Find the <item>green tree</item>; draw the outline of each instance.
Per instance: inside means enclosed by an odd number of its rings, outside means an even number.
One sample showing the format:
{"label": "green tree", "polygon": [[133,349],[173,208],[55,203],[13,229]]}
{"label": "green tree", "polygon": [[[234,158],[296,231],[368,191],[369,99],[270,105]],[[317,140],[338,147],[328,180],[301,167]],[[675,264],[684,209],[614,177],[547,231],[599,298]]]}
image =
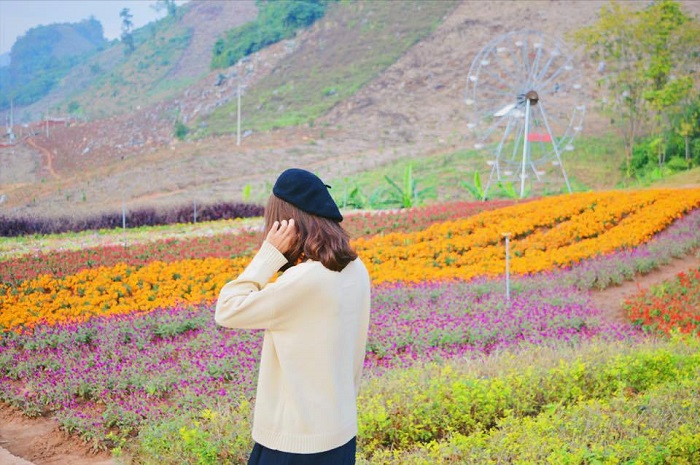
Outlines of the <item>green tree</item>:
{"label": "green tree", "polygon": [[[670,0],[650,2],[644,9],[639,9],[639,4],[613,2],[601,9],[598,21],[573,33],[573,40],[583,47],[592,58],[605,63],[605,72],[599,82],[608,92],[602,105],[620,129],[624,143],[627,176],[631,176],[635,141],[649,130],[648,124],[652,123],[652,130],[659,140],[658,150],[665,151],[662,134],[672,133],[676,114],[683,112],[683,102],[688,102],[697,79],[698,50],[700,50],[700,31],[697,21],[683,12],[677,2]],[[663,152],[658,152],[660,163],[664,160]]]}
{"label": "green tree", "polygon": [[255,0],[258,7],[258,17],[254,20],[228,31],[225,37],[218,40],[213,47],[212,69],[225,68],[233,65],[242,58],[252,54],[270,45],[294,36],[297,30],[309,26],[319,19],[324,16],[329,0]]}
{"label": "green tree", "polygon": [[120,17],[122,20],[121,29],[122,33],[121,35],[121,39],[125,47],[125,54],[128,55],[134,52],[135,48],[133,35],[132,30],[133,32],[133,16],[131,13],[129,8],[123,8],[120,12]]}
{"label": "green tree", "polygon": [[166,10],[168,16],[175,17],[177,16],[177,6],[174,0],[157,0],[153,7],[158,13],[162,10]]}

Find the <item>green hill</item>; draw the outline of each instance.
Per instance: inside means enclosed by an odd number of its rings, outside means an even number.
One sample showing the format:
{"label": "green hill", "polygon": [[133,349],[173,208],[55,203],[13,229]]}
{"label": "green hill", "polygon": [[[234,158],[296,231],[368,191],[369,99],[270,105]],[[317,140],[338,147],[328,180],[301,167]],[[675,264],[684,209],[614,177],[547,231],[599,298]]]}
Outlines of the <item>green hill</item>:
{"label": "green hill", "polygon": [[64,23],[32,28],[15,42],[10,52],[11,60],[10,65],[0,69],[0,109],[7,108],[13,100],[15,105],[25,105],[35,102],[48,94],[69,71],[73,67],[104,48],[107,44],[101,23],[93,17],[77,23]]}

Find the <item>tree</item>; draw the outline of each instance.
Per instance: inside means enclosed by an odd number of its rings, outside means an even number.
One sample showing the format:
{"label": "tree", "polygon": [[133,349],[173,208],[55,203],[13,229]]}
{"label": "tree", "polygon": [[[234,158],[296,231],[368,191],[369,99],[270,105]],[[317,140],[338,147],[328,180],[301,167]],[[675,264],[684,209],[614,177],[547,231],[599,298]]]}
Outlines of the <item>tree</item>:
{"label": "tree", "polygon": [[122,20],[121,29],[122,33],[121,35],[121,39],[125,46],[125,54],[128,55],[132,53],[135,49],[134,41],[132,32],[133,28],[133,21],[132,23],[133,16],[130,12],[129,8],[123,8],[119,15]]}
{"label": "tree", "polygon": [[164,9],[166,10],[168,16],[176,17],[177,13],[177,6],[174,0],[157,0],[153,8],[158,12]]}
{"label": "tree", "polygon": [[[631,162],[636,139],[649,129],[648,123],[652,123],[652,130],[660,140],[657,146],[662,152],[665,148],[661,134],[672,132],[676,114],[683,112],[683,102],[688,102],[697,80],[696,72],[700,47],[700,31],[697,21],[683,12],[677,2],[670,0],[650,2],[644,9],[639,9],[638,4],[613,2],[601,9],[598,21],[594,24],[574,32],[573,38],[595,61],[605,62],[605,73],[599,84],[606,87],[608,94],[603,103],[604,108],[621,130],[624,143],[627,175],[631,175]],[[663,163],[663,153],[659,152],[659,160]]]}

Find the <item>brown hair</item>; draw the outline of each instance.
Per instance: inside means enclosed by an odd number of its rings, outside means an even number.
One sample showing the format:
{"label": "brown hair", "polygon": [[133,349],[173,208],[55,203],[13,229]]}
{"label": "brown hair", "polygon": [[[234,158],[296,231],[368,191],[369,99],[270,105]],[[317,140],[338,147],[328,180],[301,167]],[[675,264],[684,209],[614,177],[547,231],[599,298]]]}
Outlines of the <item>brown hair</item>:
{"label": "brown hair", "polygon": [[291,248],[285,255],[289,263],[281,269],[284,270],[302,261],[309,259],[321,262],[327,268],[334,271],[342,271],[347,264],[357,258],[357,254],[350,245],[348,232],[336,221],[304,212],[295,206],[273,195],[269,198],[265,211],[265,237],[270,230],[274,222],[291,219],[295,220],[298,238]]}

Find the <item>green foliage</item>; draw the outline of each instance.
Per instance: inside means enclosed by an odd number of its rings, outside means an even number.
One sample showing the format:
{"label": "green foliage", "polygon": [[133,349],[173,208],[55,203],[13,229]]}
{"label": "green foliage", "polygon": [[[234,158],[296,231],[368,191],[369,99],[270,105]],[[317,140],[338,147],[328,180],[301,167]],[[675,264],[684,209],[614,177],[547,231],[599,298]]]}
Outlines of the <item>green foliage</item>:
{"label": "green foliage", "polygon": [[228,32],[225,38],[217,40],[214,47],[212,62],[212,69],[225,68],[233,65],[241,59],[277,42],[294,36],[297,30],[309,26],[324,15],[328,0],[256,0],[259,11],[257,19],[247,23]]}
{"label": "green foliage", "polygon": [[[369,463],[454,463],[443,457],[438,462],[412,462],[403,460],[408,451],[439,449],[440,455],[458,453],[459,464],[478,448],[479,457],[494,459],[508,456],[507,463],[549,463],[541,457],[535,461],[529,454],[537,450],[567,455],[572,452],[558,447],[567,441],[562,426],[568,422],[576,436],[576,449],[590,443],[595,447],[607,436],[599,434],[598,421],[590,428],[583,428],[588,420],[573,421],[577,414],[585,413],[585,418],[594,418],[596,412],[589,411],[592,406],[608,406],[616,402],[616,407],[609,411],[621,420],[637,407],[626,402],[628,396],[653,397],[658,390],[682,391],[681,396],[672,408],[682,412],[688,399],[700,390],[700,359],[694,351],[699,347],[699,339],[680,339],[664,348],[635,349],[631,353],[602,357],[598,354],[585,354],[548,368],[529,364],[492,376],[466,373],[454,362],[441,366],[434,366],[397,371],[373,380],[363,388],[359,401],[359,448]],[[696,400],[690,411],[686,411],[670,429],[668,441],[677,439],[677,428],[700,408],[700,400]],[[664,414],[647,411],[646,421],[663,430],[665,420]],[[632,443],[624,445],[640,458],[647,450]],[[463,448],[444,443],[456,437],[472,445]],[[549,429],[540,436],[532,434],[536,425]],[[630,435],[639,424],[627,424]],[[389,457],[397,460],[397,452],[402,460],[390,462]],[[638,405],[649,404],[642,400]]]}
{"label": "green foliage", "polygon": [[466,181],[461,181],[460,183],[471,195],[475,200],[486,200],[484,189],[482,185],[479,171],[474,171],[473,180],[471,184]]}
{"label": "green foliage", "polygon": [[252,187],[250,184],[246,184],[243,188],[242,195],[242,201],[245,202],[249,202],[251,198]]}
{"label": "green foliage", "polygon": [[250,436],[250,425],[252,421],[252,406],[246,399],[240,399],[235,402],[231,402],[200,411],[195,417],[175,417],[144,427],[139,433],[135,448],[130,451],[131,461],[134,465],[158,463],[188,463],[206,465],[216,465],[226,463],[246,463],[253,445]]}
{"label": "green foliage", "polygon": [[[594,59],[606,62],[606,70],[599,82],[607,91],[603,108],[608,111],[613,122],[618,124],[625,143],[626,165],[626,175],[632,176],[632,159],[637,138],[643,134],[643,125],[653,121],[653,129],[657,136],[667,137],[679,123],[678,115],[683,114],[686,106],[697,96],[697,75],[694,68],[699,57],[700,43],[700,24],[692,17],[683,12],[679,3],[671,0],[663,0],[651,3],[640,9],[637,4],[613,2],[601,8],[599,22],[574,32],[573,37]],[[660,151],[657,155],[663,165],[664,153]]]}
{"label": "green foliage", "polygon": [[[700,126],[687,123],[691,118],[700,117],[700,98],[686,109],[687,116],[680,119],[679,127],[673,132],[668,132],[663,136],[651,136],[643,139],[635,145],[630,165],[630,174],[636,179],[642,181],[664,177],[680,171],[690,169],[694,166],[700,166]],[[663,153],[663,160],[658,154]]]}
{"label": "green foliage", "polygon": [[174,0],[156,0],[156,4],[152,7],[157,11],[166,10],[168,16],[177,17],[178,8]]}
{"label": "green foliage", "polygon": [[[694,464],[700,462],[700,440],[698,416],[700,412],[700,388],[697,379],[683,379],[677,384],[656,386],[643,396],[631,397],[622,395],[609,399],[595,399],[562,408],[553,408],[534,417],[519,418],[511,417],[504,419],[496,430],[467,436],[457,431],[446,440],[419,446],[413,450],[391,454],[381,451],[373,456],[370,464],[379,465],[398,463],[405,464],[453,464],[540,463],[573,464]],[[360,459],[359,464],[368,463]]]}
{"label": "green foliage", "polygon": [[336,203],[343,209],[349,208],[360,209],[374,209],[379,208],[382,204],[380,189],[375,189],[369,197],[364,194],[360,186],[355,182],[351,187],[350,179],[346,177],[343,180],[343,191],[342,198],[335,198]]}
{"label": "green foliage", "polygon": [[174,133],[176,138],[180,140],[184,140],[188,134],[190,130],[189,129],[183,122],[178,119],[175,123]]}
{"label": "green foliage", "polygon": [[[700,457],[700,365],[699,339],[675,336],[667,341],[628,343],[593,342],[575,347],[533,347],[522,352],[496,354],[485,360],[453,360],[446,363],[421,365],[378,373],[366,379],[359,396],[358,464],[434,464],[559,463],[696,463]],[[245,463],[252,445],[249,433],[253,410],[247,400],[240,399],[194,411],[192,416],[174,416],[143,425],[128,451],[134,465],[157,463]],[[123,449],[123,441],[115,440],[115,448]]]}
{"label": "green foliage", "polygon": [[[498,181],[497,185],[501,193],[505,195],[507,198],[516,199],[520,197],[520,193],[516,190],[512,182],[508,181]],[[527,191],[523,197],[528,197]]]}
{"label": "green foliage", "polygon": [[28,105],[45,96],[68,72],[74,66],[83,62],[106,45],[101,23],[93,17],[77,23],[64,23],[32,28],[15,42],[11,50],[11,62],[9,66],[0,68],[0,109],[8,108],[12,100],[15,106]]}
{"label": "green foliage", "polygon": [[409,163],[404,170],[403,181],[401,185],[397,183],[388,176],[384,177],[390,187],[386,203],[397,204],[403,208],[410,208],[418,205],[423,202],[427,195],[435,191],[432,188],[417,190],[417,181],[413,176],[413,164]]}
{"label": "green foliage", "polygon": [[121,39],[124,46],[124,51],[125,55],[129,55],[133,53],[135,49],[134,39],[132,31],[133,29],[133,16],[130,12],[130,8],[123,8],[119,15],[122,21],[121,26],[121,32],[122,30]]}

